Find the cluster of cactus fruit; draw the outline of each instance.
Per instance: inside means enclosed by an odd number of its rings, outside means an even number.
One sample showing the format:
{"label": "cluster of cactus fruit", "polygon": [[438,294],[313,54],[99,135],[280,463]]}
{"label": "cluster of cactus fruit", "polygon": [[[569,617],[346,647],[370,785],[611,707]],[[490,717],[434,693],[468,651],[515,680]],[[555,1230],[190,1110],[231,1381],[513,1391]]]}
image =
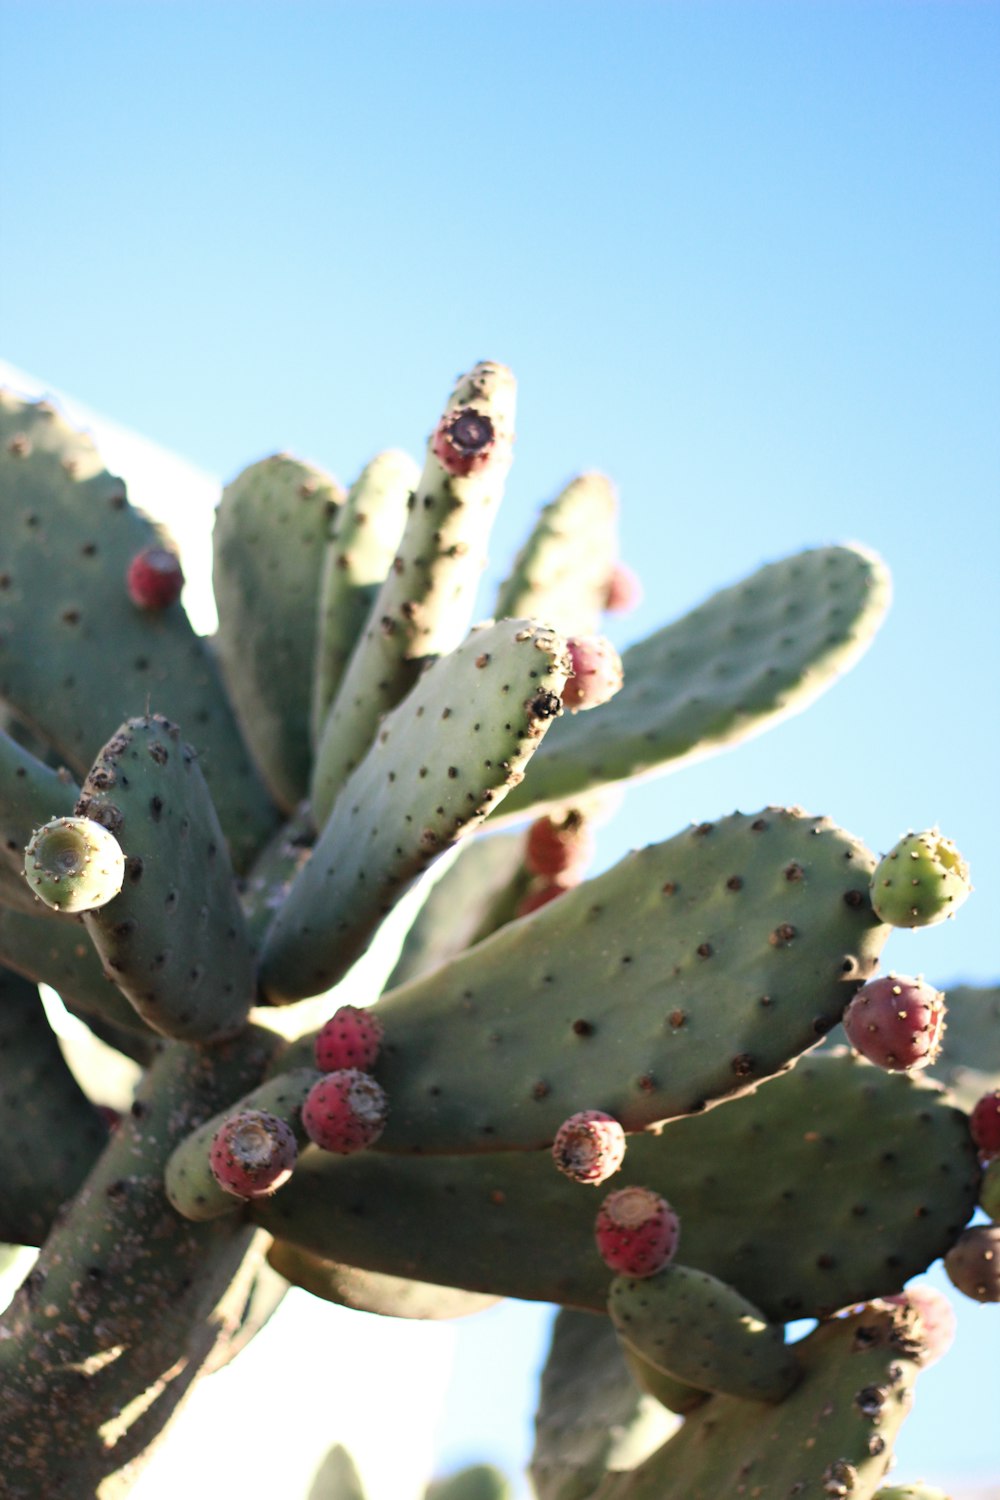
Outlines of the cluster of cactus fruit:
{"label": "cluster of cactus fruit", "polygon": [[[545,506],[483,625],[470,625],[490,527],[512,457],[515,381],[502,365],[482,362],[456,384],[419,466],[395,450],[375,457],[350,489],[285,454],[251,465],[224,490],[213,534],[218,633],[199,638],[180,603],[184,577],[170,540],[132,506],[89,442],[47,405],[0,399],[0,1241],[42,1247],[0,1330],[4,1493],[15,1500],[123,1493],[194,1380],[237,1355],[290,1286],[384,1317],[471,1315],[506,1295],[560,1304],[541,1391],[532,1479],[539,1500],[715,1500],[721,1496],[932,1496],[926,1486],[880,1489],[917,1375],[951,1340],[947,1299],[905,1285],[941,1255],[957,1288],[980,1301],[1000,1301],[1000,1226],[968,1220],[1000,1212],[999,1005],[989,992],[945,999],[921,979],[876,971],[889,932],[950,918],[971,889],[964,860],[938,830],[909,835],[881,861],[829,819],[782,806],[697,823],[585,880],[606,789],[733,744],[808,704],[866,649],[889,603],[884,565],[858,546],[824,547],[771,564],[619,655],[600,633],[603,612],[633,602],[637,586],[617,558],[615,491],[601,474],[580,475]],[[45,1016],[39,985],[143,1072],[124,1118],[101,1110],[100,1082],[71,1074]],[[389,978],[356,1006],[336,991],[406,896],[411,922]],[[349,1460],[336,1449],[325,1496],[362,1494]],[[502,1494],[494,1471],[479,1468],[460,1494]],[[787,1342],[786,1323],[819,1319],[805,1340]]]}

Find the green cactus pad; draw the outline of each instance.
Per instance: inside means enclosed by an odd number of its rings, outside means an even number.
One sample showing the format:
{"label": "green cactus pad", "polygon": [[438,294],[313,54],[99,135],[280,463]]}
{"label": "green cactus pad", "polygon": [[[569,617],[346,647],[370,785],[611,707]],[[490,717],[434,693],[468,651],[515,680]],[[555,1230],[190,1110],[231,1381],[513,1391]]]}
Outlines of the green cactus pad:
{"label": "green cactus pad", "polygon": [[58,771],[46,765],[0,728],[0,868],[5,876],[14,875],[27,904],[35,905],[34,897],[24,890],[24,850],[34,830],[53,818],[72,814],[79,791],[68,771]]}
{"label": "green cactus pad", "polygon": [[72,429],[47,403],[25,403],[0,391],[0,577],[0,694],[25,722],[53,746],[74,774],[85,775],[98,748],[124,719],[151,707],[189,726],[238,868],[242,868],[276,823],[276,814],[247,753],[208,645],[195,634],[179,602],[161,611],[137,610],[128,597],[125,580],[129,563],[138,551],[163,541],[154,525],[128,503],[124,483],[105,471],[90,439]]}
{"label": "green cactus pad", "polygon": [[[666,1125],[660,1134],[632,1138],[615,1184],[645,1186],[667,1198],[680,1218],[684,1262],[732,1285],[774,1322],[825,1314],[859,1300],[897,1290],[946,1251],[974,1210],[980,1175],[965,1116],[936,1088],[903,1074],[888,1074],[843,1052],[802,1058],[791,1072],[722,1107]],[[547,1152],[411,1159],[371,1151],[347,1159],[306,1153],[286,1188],[251,1213],[270,1232],[325,1257],[388,1274],[413,1275],[447,1285],[604,1311],[611,1275],[596,1252],[592,1231],[599,1198],[559,1174]]]}
{"label": "green cactus pad", "polygon": [[176,1211],[192,1221],[204,1221],[239,1211],[243,1206],[242,1201],[219,1186],[210,1170],[209,1153],[213,1138],[220,1126],[235,1114],[250,1110],[265,1111],[286,1122],[293,1130],[300,1148],[309,1142],[301,1123],[301,1107],[311,1088],[323,1075],[314,1068],[303,1067],[284,1072],[262,1084],[203,1123],[179,1144],[167,1163],[164,1180],[167,1196]]}
{"label": "green cactus pad", "polygon": [[917,1371],[909,1313],[880,1304],[823,1324],[797,1346],[805,1373],[800,1384],[782,1403],[770,1407],[729,1396],[717,1396],[689,1416],[681,1430],[643,1464],[626,1476],[609,1476],[593,1493],[593,1500],[715,1500],[744,1493],[765,1500],[785,1500],[792,1495],[868,1500],[891,1464],[893,1443],[911,1404]]}
{"label": "green cactus pad", "polygon": [[108,972],[148,1025],[163,1035],[204,1042],[235,1034],[245,1021],[254,993],[254,965],[224,838],[196,756],[175,725],[156,715],[127,721],[106,744],[84,783],[78,810],[114,829],[127,857],[127,875],[120,895],[106,906],[85,915],[86,926]]}
{"label": "green cactus pad", "polygon": [[60,1206],[78,1190],[108,1138],[108,1129],[71,1074],[47,1020],[36,986],[0,967],[0,1055],[3,1059],[3,1085],[0,1089],[0,1241],[19,1244],[42,1245]]}
{"label": "green cactus pad", "polygon": [[441,850],[475,829],[516,783],[559,709],[569,664],[562,641],[544,626],[524,620],[498,622],[474,630],[459,648],[429,666],[412,692],[383,722],[377,740],[344,787],[310,860],[299,873],[264,942],[260,975],[262,993],[274,1004],[318,994],[332,986],[364,951],[381,921]]}
{"label": "green cactus pad", "polygon": [[504,366],[486,361],[461,378],[450,397],[443,420],[463,410],[473,409],[491,424],[497,440],[487,467],[463,477],[449,474],[433,451],[433,438],[397,555],[373,605],[367,629],[358,641],[327,714],[317,749],[310,797],[317,826],[322,828],[344,783],[374,739],[380,718],[403,698],[413,684],[424,660],[453,652],[468,630],[492,524],[511,461],[515,394],[515,379]]}
{"label": "green cactus pad", "polygon": [[938,1054],[927,1070],[928,1074],[948,1086],[966,1109],[971,1109],[982,1095],[1000,1087],[1000,986],[984,987],[955,985],[946,991],[947,1022]]}
{"label": "green cactus pad", "polygon": [[756,815],[733,814],[627,856],[618,866],[510,925],[447,966],[386,996],[379,1006],[387,1037],[377,1072],[393,1107],[378,1150],[449,1153],[538,1148],[551,1144],[562,1121],[582,1109],[600,1109],[616,1117],[628,1132],[695,1111],[771,1077],[836,1023],[858,980],[872,973],[888,929],[874,922],[866,889],[874,859],[859,842],[825,819],[773,807]]}
{"label": "green cactus pad", "polygon": [[475,837],[461,848],[453,864],[432,889],[410,929],[386,986],[390,990],[441,966],[515,916],[516,905],[531,880],[523,864],[524,838],[520,832]]}
{"label": "green cactus pad", "polygon": [[851,667],[870,643],[888,608],[890,589],[887,571],[876,555],[852,545],[812,550],[769,565],[743,582],[718,593],[688,615],[628,649],[623,656],[624,686],[609,703],[590,713],[566,716],[536,761],[529,778],[509,802],[504,815],[523,814],[593,787],[666,771],[745,740],[806,707]]}
{"label": "green cactus pad", "polygon": [[797,1382],[800,1372],[795,1356],[784,1343],[784,1327],[767,1322],[759,1310],[729,1286],[709,1274],[674,1262],[653,1276],[639,1280],[619,1276],[612,1282],[607,1310],[621,1339],[658,1369],[681,1382],[703,1390],[765,1402],[782,1401]]}
{"label": "green cactus pad", "polygon": [[513,1500],[513,1493],[510,1484],[501,1471],[490,1465],[476,1464],[467,1467],[447,1477],[433,1481],[426,1489],[424,1500]]}
{"label": "green cactus pad", "polygon": [[617,528],[617,497],[614,485],[605,475],[594,472],[577,476],[542,511],[508,578],[500,587],[494,611],[497,618],[531,616],[545,620],[566,636],[586,636],[598,633],[605,604],[610,570],[618,551]]}
{"label": "green cactus pad", "polygon": [[292,1284],[324,1300],[359,1311],[409,1320],[433,1321],[450,1320],[470,1316],[497,1305],[498,1297],[450,1288],[401,1277],[381,1275],[326,1260],[280,1240],[274,1240],[268,1252],[268,1260],[272,1267]]}
{"label": "green cactus pad", "polygon": [[110,830],[88,817],[59,817],[36,829],[24,852],[24,873],[30,887],[44,904],[54,910],[72,913],[93,911],[106,905],[119,894],[125,877],[125,857],[120,845]]}
{"label": "green cactus pad", "polygon": [[896,1485],[879,1488],[872,1500],[951,1500],[950,1496],[944,1491],[936,1487],[917,1482],[912,1484]]}
{"label": "green cactus pad", "polygon": [[906,834],[879,862],[872,876],[871,895],[873,907],[882,921],[901,928],[914,928],[934,925],[953,916],[972,891],[968,867],[955,845],[935,828],[926,832]]}
{"label": "green cactus pad", "polygon": [[348,492],[332,539],[327,548],[321,584],[311,715],[313,742],[318,742],[325,718],[357,641],[366,624],[379,589],[387,575],[400,542],[407,517],[409,501],[419,482],[420,470],[408,453],[389,449],[373,458]]}
{"label": "green cactus pad", "polygon": [[311,1483],[308,1500],[367,1500],[363,1485],[355,1465],[348,1451],[342,1445],[336,1444],[326,1454]]}
{"label": "green cactus pad", "polygon": [[216,642],[220,664],[246,740],[274,799],[290,812],[307,792],[311,767],[310,721],[319,594],[330,535],[343,494],[331,476],[284,453],[263,459],[246,468],[223,490],[213,533],[213,583],[219,618]]}
{"label": "green cactus pad", "polygon": [[587,1500],[607,1471],[627,1471],[650,1455],[679,1424],[662,1406],[638,1390],[627,1368],[608,1319],[563,1309],[554,1320],[549,1353],[542,1373],[530,1475],[538,1500]]}

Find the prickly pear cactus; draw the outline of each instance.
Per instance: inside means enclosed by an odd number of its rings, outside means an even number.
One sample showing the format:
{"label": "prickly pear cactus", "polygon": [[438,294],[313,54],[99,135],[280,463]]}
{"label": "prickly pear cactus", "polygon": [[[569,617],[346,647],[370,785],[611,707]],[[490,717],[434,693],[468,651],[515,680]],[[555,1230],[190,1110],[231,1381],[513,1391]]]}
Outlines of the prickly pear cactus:
{"label": "prickly pear cactus", "polygon": [[[996,1066],[991,997],[957,995],[953,1041],[894,1051],[891,1070],[821,1043],[876,972],[892,925],[935,924],[968,893],[964,862],[946,838],[917,835],[882,861],[832,819],[791,807],[711,810],[589,880],[590,821],[606,786],[669,769],[768,729],[824,692],[870,643],[889,601],[886,567],[859,546],[826,546],[768,564],[628,649],[594,700],[579,663],[601,652],[601,614],[617,600],[616,491],[603,474],[579,475],[544,508],[482,624],[472,609],[513,449],[515,377],[487,361],[460,378],[432,427],[422,469],[396,451],[376,455],[347,490],[287,454],[253,463],[227,485],[215,527],[216,638],[200,639],[186,616],[171,540],[130,505],[124,486],[50,405],[0,400],[0,1242],[40,1249],[0,1328],[0,1429],[5,1497],[71,1500],[125,1493],[193,1382],[238,1355],[289,1286],[378,1317],[469,1317],[508,1295],[562,1305],[542,1392],[532,1476],[540,1500],[628,1500],[752,1493],[874,1496],[933,1337],[932,1316],[896,1294],[939,1256],[974,1301],[996,1300],[992,1228],[966,1229],[991,1166],[949,1082]],[[406,909],[416,913],[372,1025],[342,1013],[333,1031],[365,1040],[342,1052],[315,1018],[328,992]],[[70,1071],[42,1008],[41,985],[142,1075],[128,1116],[101,1109],[101,1078]],[[627,1187],[621,1202],[666,1202],[670,1264],[607,1265],[594,1225],[605,1197]],[[618,1144],[607,1170],[567,1172],[564,1125],[581,1117],[609,1125]],[[313,1500],[364,1494],[349,1454],[336,1447],[314,1478]],[[480,1465],[432,1485],[429,1497],[501,1497],[505,1479]],[[154,553],[172,586],[139,590],[135,580]],[[821,1321],[805,1343],[788,1345],[785,1324],[804,1315]]]}

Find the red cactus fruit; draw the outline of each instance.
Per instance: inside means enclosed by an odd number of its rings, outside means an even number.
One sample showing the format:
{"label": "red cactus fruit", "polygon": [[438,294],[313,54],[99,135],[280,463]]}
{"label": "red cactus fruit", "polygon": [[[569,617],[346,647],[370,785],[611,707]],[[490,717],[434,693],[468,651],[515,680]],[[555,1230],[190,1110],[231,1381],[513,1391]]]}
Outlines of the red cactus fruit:
{"label": "red cactus fruit", "polygon": [[594,838],[580,811],[572,810],[559,820],[544,816],[534,821],[528,831],[525,847],[524,864],[532,875],[547,877],[560,877],[564,885],[577,883],[594,852]]}
{"label": "red cactus fruit", "polygon": [[868,1060],[889,1071],[911,1071],[925,1067],[936,1058],[945,1025],[944,997],[921,979],[889,974],[872,980],[859,989],[845,1011],[843,1019],[844,1028],[851,1045]]}
{"label": "red cactus fruit", "polygon": [[455,477],[464,477],[482,471],[490,461],[498,444],[493,423],[489,416],[472,407],[465,407],[455,412],[446,413],[439,422],[432,440],[432,451],[448,473]]}
{"label": "red cactus fruit", "polygon": [[604,605],[605,610],[610,613],[624,613],[636,608],[643,598],[642,584],[633,570],[619,560],[615,565],[608,579]]}
{"label": "red cactus fruit", "polygon": [[576,1113],[560,1126],[553,1145],[553,1155],[557,1168],[573,1180],[581,1183],[597,1185],[606,1180],[620,1168],[625,1155],[626,1139],[623,1128],[615,1118],[601,1111],[590,1110]]}
{"label": "red cactus fruit", "polygon": [[953,1306],[946,1296],[929,1285],[917,1284],[898,1294],[886,1296],[880,1300],[894,1305],[912,1307],[919,1315],[920,1325],[917,1335],[921,1346],[917,1361],[924,1368],[940,1359],[950,1348],[954,1340],[957,1327],[957,1319]]}
{"label": "red cactus fruit", "polygon": [[286,1121],[266,1111],[246,1110],[229,1118],[220,1126],[212,1140],[209,1156],[211,1172],[220,1187],[237,1197],[250,1199],[271,1194],[290,1177],[297,1158],[297,1143],[294,1133]]}
{"label": "red cactus fruit", "polygon": [[617,1273],[639,1278],[651,1276],[668,1264],[675,1254],[679,1236],[679,1221],[673,1209],[665,1199],[647,1189],[633,1186],[612,1193],[603,1202],[595,1222],[595,1236],[599,1252],[606,1265]]}
{"label": "red cactus fruit", "polygon": [[557,881],[538,881],[533,884],[517,904],[515,915],[521,917],[528,915],[551,901],[564,894],[573,887]]}
{"label": "red cactus fruit", "polygon": [[977,1101],[970,1115],[970,1132],[982,1160],[989,1161],[1000,1155],[1000,1089],[985,1094]]}
{"label": "red cactus fruit", "polygon": [[133,558],[127,570],[126,581],[129,596],[138,607],[152,611],[162,610],[179,599],[185,581],[180,562],[174,553],[163,547],[151,546],[144,549]]}
{"label": "red cactus fruit", "polygon": [[347,1004],[340,1007],[319,1031],[315,1043],[316,1067],[325,1072],[353,1068],[369,1071],[376,1062],[384,1032],[383,1024],[371,1010]]}
{"label": "red cactus fruit", "polygon": [[355,1067],[331,1072],[315,1083],[302,1106],[302,1124],[310,1139],[323,1149],[333,1153],[347,1155],[366,1148],[379,1138],[385,1126],[387,1111],[387,1101],[383,1090],[370,1075]]}
{"label": "red cactus fruit", "polygon": [[572,673],[565,684],[562,695],[563,706],[572,713],[599,706],[606,702],[618,692],[623,682],[622,662],[617,652],[605,636],[567,638],[566,644],[572,661]]}

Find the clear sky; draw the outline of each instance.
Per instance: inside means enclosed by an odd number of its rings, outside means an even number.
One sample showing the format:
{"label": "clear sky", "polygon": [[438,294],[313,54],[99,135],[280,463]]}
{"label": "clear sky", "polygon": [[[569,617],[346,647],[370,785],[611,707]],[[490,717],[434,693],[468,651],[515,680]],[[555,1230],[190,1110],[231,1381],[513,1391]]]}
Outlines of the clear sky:
{"label": "clear sky", "polygon": [[[1000,848],[996,796],[1000,407],[1000,6],[968,3],[635,3],[631,0],[368,3],[0,0],[0,355],[223,479],[262,454],[286,447],[350,480],[380,447],[419,449],[455,374],[482,356],[507,361],[521,380],[517,457],[492,554],[499,575],[539,505],[579,468],[605,468],[621,486],[623,551],[647,582],[644,606],[615,631],[625,644],[768,560],[829,540],[858,539],[879,550],[895,574],[895,605],[869,656],[809,712],[739,750],[636,790],[602,840],[601,863],[691,821],[780,801],[826,813],[882,850],[907,828],[940,822],[971,861],[977,892],[954,925],[892,940],[886,961],[937,981],[996,981]],[[938,1478],[1000,1466],[974,1351],[996,1346],[998,1311],[967,1308],[958,1353],[927,1381],[901,1445],[907,1476]],[[470,1440],[481,1449],[505,1429],[496,1413]],[[471,1374],[454,1422],[471,1423]],[[520,1430],[493,1452],[522,1452]]]}

